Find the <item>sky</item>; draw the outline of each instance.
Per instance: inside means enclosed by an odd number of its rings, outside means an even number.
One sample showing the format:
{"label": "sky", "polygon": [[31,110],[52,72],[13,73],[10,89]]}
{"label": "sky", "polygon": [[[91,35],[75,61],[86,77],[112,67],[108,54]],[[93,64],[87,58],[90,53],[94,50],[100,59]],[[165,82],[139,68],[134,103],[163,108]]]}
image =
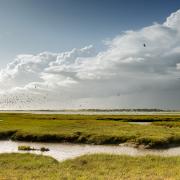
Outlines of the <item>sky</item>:
{"label": "sky", "polygon": [[152,0],[150,1],[142,0],[49,0],[0,0],[0,109],[68,109],[76,108],[80,109],[85,108],[145,108],[180,109],[180,15],[180,1],[176,0]]}
{"label": "sky", "polygon": [[111,39],[127,30],[136,30],[146,26],[150,25],[154,22],[162,23],[169,14],[179,9],[180,5],[180,1],[176,0],[149,0],[151,1],[143,0],[0,0],[0,67],[5,67],[13,58],[19,54],[31,53],[34,54],[46,51],[55,52],[60,52],[69,50],[73,48],[81,48],[90,44],[93,44],[98,50],[103,48],[103,41],[107,39]]}

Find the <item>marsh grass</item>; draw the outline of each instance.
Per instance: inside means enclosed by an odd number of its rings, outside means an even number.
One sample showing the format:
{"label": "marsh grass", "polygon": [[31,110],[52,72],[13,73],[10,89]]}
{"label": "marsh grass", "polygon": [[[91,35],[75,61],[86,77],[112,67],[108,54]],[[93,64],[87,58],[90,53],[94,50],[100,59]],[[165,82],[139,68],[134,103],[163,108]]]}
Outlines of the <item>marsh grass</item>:
{"label": "marsh grass", "polygon": [[90,180],[99,179],[97,180],[111,179],[115,180],[124,179],[139,180],[137,179],[148,180],[180,180],[180,157],[166,157],[150,156],[136,157],[113,155],[100,154],[92,155],[88,155],[77,158],[72,160],[68,160],[63,162],[59,162],[49,157],[37,155],[29,154],[0,154],[0,179],[23,179],[28,180],[33,179],[42,180],[62,180],[66,179],[71,180],[75,179],[82,180]]}
{"label": "marsh grass", "polygon": [[[100,144],[117,144],[126,142],[134,144],[138,146],[142,145],[148,148],[162,148],[171,146],[180,145],[180,115],[63,115],[31,114],[9,113],[0,113],[0,119],[4,120],[0,125],[0,139],[9,139],[21,141],[53,142],[68,142],[77,143]],[[127,122],[152,122],[151,124],[144,126],[136,124],[131,124]]]}
{"label": "marsh grass", "polygon": [[38,150],[34,148],[29,146],[18,146],[18,150],[23,151],[27,151]]}

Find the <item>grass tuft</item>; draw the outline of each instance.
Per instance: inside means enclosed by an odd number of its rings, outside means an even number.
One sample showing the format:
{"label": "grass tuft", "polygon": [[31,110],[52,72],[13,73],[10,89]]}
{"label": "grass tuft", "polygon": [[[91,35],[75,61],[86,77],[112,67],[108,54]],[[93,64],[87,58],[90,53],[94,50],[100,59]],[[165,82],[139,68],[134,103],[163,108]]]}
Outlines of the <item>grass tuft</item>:
{"label": "grass tuft", "polygon": [[27,151],[36,150],[36,149],[29,146],[18,146],[18,150],[23,151]]}

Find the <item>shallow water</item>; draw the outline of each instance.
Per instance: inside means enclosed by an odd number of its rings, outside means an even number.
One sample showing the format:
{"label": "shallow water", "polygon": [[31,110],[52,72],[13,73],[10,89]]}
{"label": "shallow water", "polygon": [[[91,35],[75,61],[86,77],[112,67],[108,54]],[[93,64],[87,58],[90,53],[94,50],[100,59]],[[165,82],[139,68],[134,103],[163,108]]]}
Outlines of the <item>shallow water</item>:
{"label": "shallow water", "polygon": [[129,122],[127,123],[131,124],[144,125],[149,125],[153,123],[149,122]]}
{"label": "shallow water", "polygon": [[45,147],[50,149],[50,151],[46,152],[34,151],[30,151],[30,153],[32,153],[46,155],[50,156],[60,161],[74,158],[82,155],[98,153],[105,153],[121,155],[139,156],[150,155],[171,156],[175,156],[180,155],[180,147],[166,149],[164,150],[155,150],[139,149],[122,145],[117,146],[101,145],[88,145],[74,144],[54,143],[38,143],[24,142],[4,141],[0,141],[0,153],[7,153],[18,152],[23,153],[28,151],[18,151],[18,146],[24,145],[33,147],[38,149],[42,147]]}

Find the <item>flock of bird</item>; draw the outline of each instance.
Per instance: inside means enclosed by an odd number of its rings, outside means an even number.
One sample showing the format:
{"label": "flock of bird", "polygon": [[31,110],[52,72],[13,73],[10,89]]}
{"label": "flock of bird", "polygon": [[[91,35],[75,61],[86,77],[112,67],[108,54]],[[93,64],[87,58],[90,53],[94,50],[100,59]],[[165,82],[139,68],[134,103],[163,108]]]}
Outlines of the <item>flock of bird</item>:
{"label": "flock of bird", "polygon": [[38,96],[34,94],[31,94],[24,93],[16,95],[12,94],[0,95],[0,109],[12,109],[10,108],[17,109],[24,109],[28,108],[32,106],[32,104],[37,105],[44,104],[47,98],[47,95],[38,95]]}

